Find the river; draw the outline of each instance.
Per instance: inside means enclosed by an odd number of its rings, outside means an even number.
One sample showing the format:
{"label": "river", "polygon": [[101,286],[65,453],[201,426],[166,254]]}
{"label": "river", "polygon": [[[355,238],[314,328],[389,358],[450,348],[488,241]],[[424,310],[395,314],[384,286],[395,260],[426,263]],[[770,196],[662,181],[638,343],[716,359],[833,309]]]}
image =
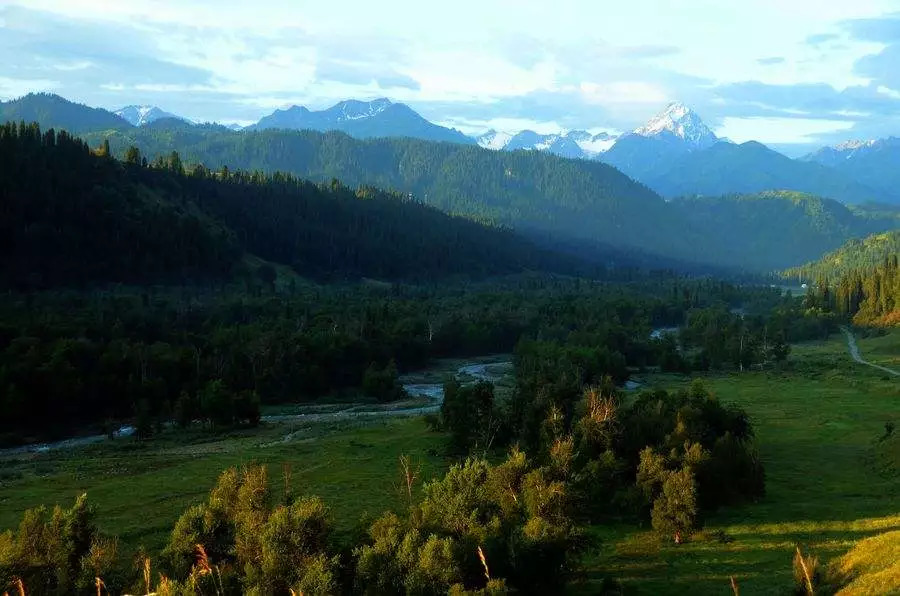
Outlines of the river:
{"label": "river", "polygon": [[[386,404],[348,404],[315,406],[318,411],[306,413],[263,415],[260,421],[272,423],[291,422],[315,423],[356,418],[410,416],[422,415],[438,411],[443,400],[443,380],[451,374],[463,383],[488,381],[501,386],[512,379],[513,367],[510,354],[502,354],[464,359],[440,359],[435,361],[434,365],[426,369],[402,375],[400,381],[407,393],[419,403],[423,399],[430,401],[426,405]],[[110,440],[106,434],[68,438],[60,441],[34,444],[0,450],[0,457],[27,454],[37,454],[51,451],[73,449]],[[115,438],[133,436],[135,428],[131,426],[123,426],[114,433]]]}

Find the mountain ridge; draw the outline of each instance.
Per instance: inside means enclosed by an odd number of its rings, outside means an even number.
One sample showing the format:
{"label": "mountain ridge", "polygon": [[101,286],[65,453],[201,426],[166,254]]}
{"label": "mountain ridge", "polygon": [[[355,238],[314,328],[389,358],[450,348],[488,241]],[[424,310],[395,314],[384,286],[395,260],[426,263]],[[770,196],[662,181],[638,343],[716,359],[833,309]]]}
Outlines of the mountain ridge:
{"label": "mountain ridge", "polygon": [[474,144],[475,140],[454,129],[446,128],[430,122],[403,103],[395,103],[386,98],[379,98],[368,102],[357,100],[345,100],[323,110],[314,111],[302,106],[295,105],[282,110],[277,110],[244,129],[249,130],[282,129],[327,131],[334,130],[343,132],[358,138],[371,138],[396,136],[465,144]]}
{"label": "mountain ridge", "polygon": [[114,114],[126,120],[134,126],[142,126],[164,118],[173,118],[187,121],[187,119],[165,111],[158,107],[153,105],[129,105],[114,111]]}

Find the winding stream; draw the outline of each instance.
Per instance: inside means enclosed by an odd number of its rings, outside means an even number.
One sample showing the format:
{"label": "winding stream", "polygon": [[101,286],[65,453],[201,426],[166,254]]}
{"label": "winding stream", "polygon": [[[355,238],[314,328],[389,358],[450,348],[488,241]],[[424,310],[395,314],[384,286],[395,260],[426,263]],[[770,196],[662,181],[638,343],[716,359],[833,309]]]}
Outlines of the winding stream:
{"label": "winding stream", "polygon": [[[400,376],[400,381],[410,397],[431,400],[431,404],[406,407],[401,404],[387,404],[376,407],[358,404],[348,404],[346,408],[328,412],[275,415],[263,415],[260,421],[277,423],[293,421],[311,423],[370,417],[418,416],[438,411],[443,400],[443,379],[452,374],[463,383],[479,381],[501,382],[513,374],[513,366],[509,355],[495,355],[462,360],[438,360],[434,367]],[[110,439],[104,434],[70,438],[54,442],[40,443],[11,448],[0,449],[0,457],[72,449],[103,442]],[[125,437],[133,435],[135,430],[133,426],[123,426],[114,433],[114,437]]]}

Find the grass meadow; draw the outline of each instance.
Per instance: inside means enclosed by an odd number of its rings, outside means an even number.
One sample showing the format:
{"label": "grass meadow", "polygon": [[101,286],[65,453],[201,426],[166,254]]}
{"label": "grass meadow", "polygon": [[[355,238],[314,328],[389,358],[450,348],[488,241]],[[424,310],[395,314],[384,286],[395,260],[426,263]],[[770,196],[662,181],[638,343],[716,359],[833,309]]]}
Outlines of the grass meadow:
{"label": "grass meadow", "polygon": [[[759,450],[767,472],[767,495],[758,502],[718,511],[705,519],[703,529],[681,546],[661,545],[649,528],[627,521],[587,529],[590,544],[583,558],[584,575],[574,588],[577,593],[592,594],[603,575],[612,575],[635,594],[728,594],[732,575],[743,594],[786,594],[792,584],[791,557],[798,544],[825,562],[847,553],[857,541],[900,528],[900,477],[873,466],[874,445],[888,420],[900,421],[900,381],[850,361],[841,335],[830,340],[794,346],[786,371],[707,376],[706,380],[720,400],[744,406],[754,422]],[[25,509],[39,505],[70,504],[77,494],[87,492],[103,530],[118,536],[123,555],[143,546],[149,553],[159,552],[180,512],[204,498],[223,468],[254,462],[268,464],[273,491],[321,495],[332,509],[339,531],[352,532],[365,516],[405,507],[406,497],[400,487],[400,455],[412,456],[421,482],[443,472],[450,463],[441,456],[442,436],[428,431],[420,418],[294,426],[289,423],[265,424],[259,429],[223,433],[168,433],[144,443],[123,439],[65,452],[24,455],[0,460],[0,530],[15,527]],[[859,340],[862,357],[891,366],[900,352],[900,332]],[[690,382],[684,377],[658,375],[645,378],[647,384],[671,388]]]}

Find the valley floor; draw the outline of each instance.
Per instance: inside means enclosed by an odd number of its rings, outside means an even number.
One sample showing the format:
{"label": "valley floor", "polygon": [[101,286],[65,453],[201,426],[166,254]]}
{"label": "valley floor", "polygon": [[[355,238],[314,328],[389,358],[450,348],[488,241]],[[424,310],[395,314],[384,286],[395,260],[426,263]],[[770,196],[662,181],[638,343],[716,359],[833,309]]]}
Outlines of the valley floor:
{"label": "valley floor", "polygon": [[[793,346],[790,371],[711,376],[706,379],[720,400],[744,406],[755,424],[760,453],[767,470],[767,495],[760,502],[723,510],[705,520],[705,530],[684,546],[661,546],[649,529],[624,524],[593,527],[588,532],[594,542],[583,559],[586,575],[576,591],[589,594],[604,575],[614,576],[638,594],[729,594],[729,578],[733,575],[743,594],[784,594],[791,585],[791,556],[798,543],[825,561],[845,552],[861,538],[900,527],[900,478],[879,475],[871,461],[873,443],[884,431],[884,424],[900,414],[900,381],[851,361],[843,335],[836,335],[827,341]],[[73,451],[18,455],[0,461],[0,530],[15,527],[25,509],[39,505],[70,504],[77,494],[87,492],[103,530],[119,536],[121,550],[130,553],[142,545],[151,553],[160,551],[179,513],[205,497],[223,468],[253,462],[269,464],[270,481],[279,493],[286,483],[295,494],[320,494],[332,509],[340,532],[352,532],[365,516],[405,507],[406,498],[400,490],[399,456],[407,454],[421,467],[421,482],[443,472],[450,463],[441,456],[444,437],[428,431],[420,418],[303,424],[296,421],[263,424],[260,428],[212,435],[205,433],[166,433],[143,444],[126,438]],[[886,364],[897,356],[900,331],[883,337],[858,339],[863,358]],[[642,379],[649,385],[673,387],[689,382],[685,377],[657,375]]]}
{"label": "valley floor", "polygon": [[[900,477],[886,477],[875,471],[873,444],[884,432],[884,423],[900,416],[900,383],[882,373],[851,361],[843,335],[837,335],[826,341],[793,346],[792,371],[783,373],[757,373],[709,377],[708,382],[720,400],[736,403],[745,408],[754,423],[760,452],[767,474],[767,495],[760,502],[721,510],[707,519],[703,533],[681,546],[661,546],[650,531],[629,526],[595,528],[591,533],[601,543],[583,560],[594,580],[610,573],[641,594],[729,594],[732,575],[743,594],[785,594],[792,584],[791,558],[798,544],[824,562],[847,551],[858,540],[884,531],[900,529]],[[895,332],[884,337],[858,340],[864,358],[900,341],[900,333]],[[676,378],[656,377],[650,383],[671,386],[684,382]]]}

